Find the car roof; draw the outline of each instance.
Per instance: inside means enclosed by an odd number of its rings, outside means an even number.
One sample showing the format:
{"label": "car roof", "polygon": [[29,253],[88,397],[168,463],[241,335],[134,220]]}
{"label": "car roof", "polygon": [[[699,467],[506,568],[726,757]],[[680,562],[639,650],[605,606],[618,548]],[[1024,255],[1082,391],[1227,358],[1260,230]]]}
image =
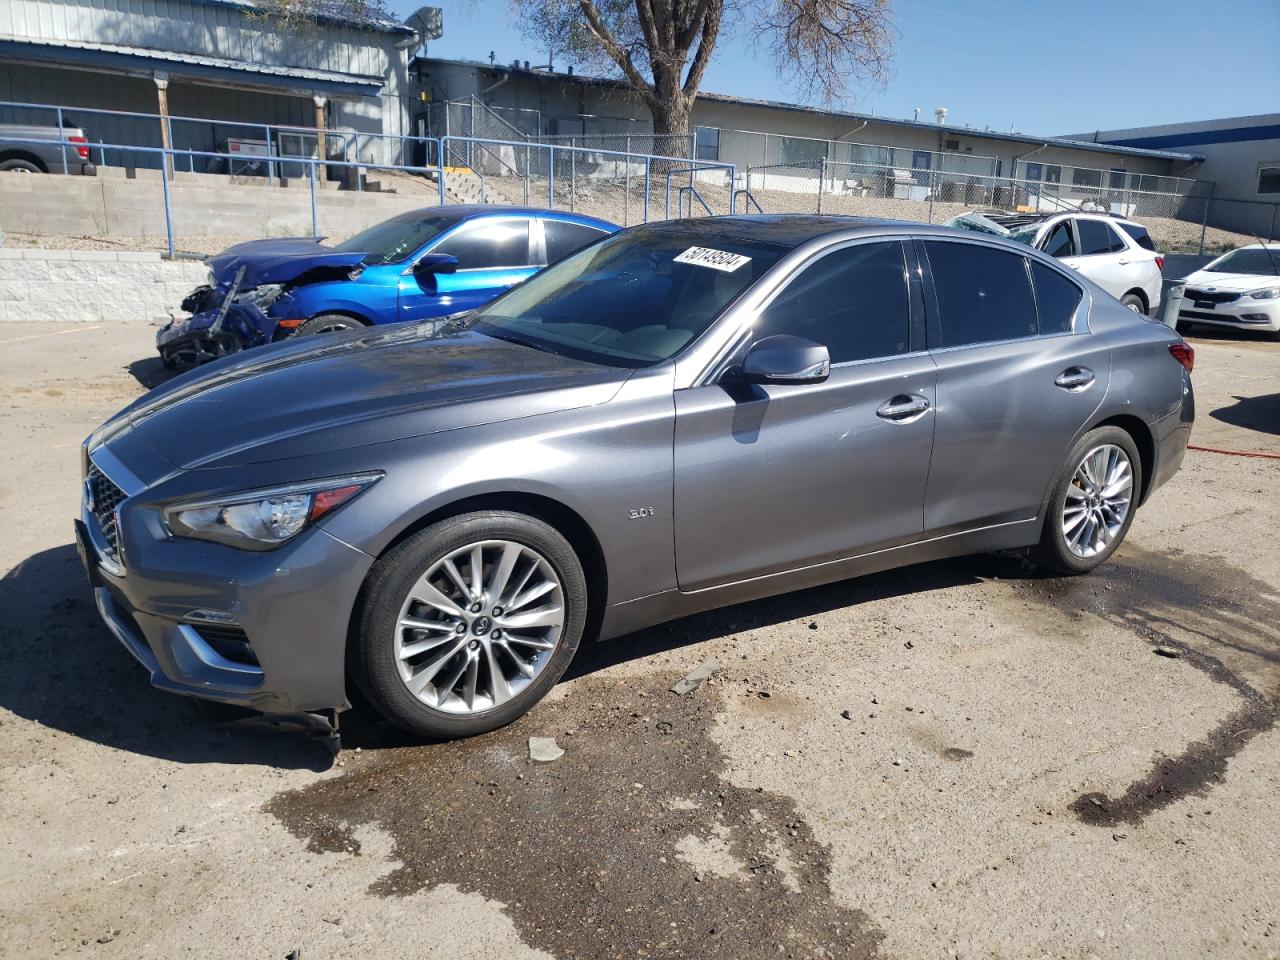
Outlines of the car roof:
{"label": "car roof", "polygon": [[913,232],[953,232],[948,229],[915,222],[879,218],[831,215],[778,214],[774,215],[733,215],[654,221],[630,229],[657,232],[677,231],[695,236],[706,234],[708,239],[731,237],[767,242],[790,248],[797,247],[811,240],[834,233],[862,233],[871,234],[909,230]]}
{"label": "car roof", "polygon": [[420,208],[412,213],[423,216],[443,216],[451,218],[457,222],[484,217],[497,217],[526,216],[556,219],[611,230],[619,229],[618,225],[603,219],[565,211],[538,208],[485,204],[460,204]]}

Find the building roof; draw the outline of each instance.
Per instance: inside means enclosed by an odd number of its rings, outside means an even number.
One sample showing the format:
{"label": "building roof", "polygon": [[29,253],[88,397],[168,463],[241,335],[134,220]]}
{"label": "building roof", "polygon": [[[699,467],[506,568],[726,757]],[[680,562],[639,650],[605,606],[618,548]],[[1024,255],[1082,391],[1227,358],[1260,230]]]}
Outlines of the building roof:
{"label": "building roof", "polygon": [[1280,113],[1226,118],[1100,131],[1080,136],[1114,145],[1163,149],[1178,147],[1271,140],[1280,139]]}
{"label": "building roof", "polygon": [[118,69],[123,71],[136,70],[144,66],[147,70],[168,69],[190,76],[219,78],[226,81],[229,73],[242,75],[242,81],[253,85],[323,87],[333,92],[367,96],[377,92],[384,82],[382,77],[306,68],[263,64],[206,55],[105,43],[94,43],[70,40],[41,39],[18,41],[0,40],[0,54],[22,59],[39,59]]}
{"label": "building roof", "polygon": [[[1116,155],[1141,156],[1184,162],[1198,162],[1204,160],[1202,155],[1051,136],[1036,136],[1019,133],[1007,133],[851,112],[771,100],[741,97],[711,92],[699,92],[698,99],[704,101],[804,113],[887,125],[923,131],[1020,143],[1035,147],[1046,145]],[[474,67],[518,76],[617,89],[630,89],[630,85],[621,80],[531,69],[516,66],[478,61],[420,57],[414,63],[436,63]]]}
{"label": "building roof", "polygon": [[[351,12],[351,4],[340,0],[310,0],[315,19],[321,23],[399,34],[407,36],[416,32],[413,28],[404,23],[382,17],[373,16],[368,14],[356,15]],[[188,0],[203,5],[224,7],[261,12],[263,7],[252,0]]]}

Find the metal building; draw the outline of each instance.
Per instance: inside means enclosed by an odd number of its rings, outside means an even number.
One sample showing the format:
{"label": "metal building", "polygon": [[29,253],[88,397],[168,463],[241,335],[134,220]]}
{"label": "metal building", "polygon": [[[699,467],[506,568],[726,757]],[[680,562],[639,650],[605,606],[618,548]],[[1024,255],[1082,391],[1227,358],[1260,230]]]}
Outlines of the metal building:
{"label": "metal building", "polygon": [[[314,155],[318,145],[315,127],[330,131],[338,144],[346,131],[391,138],[409,133],[409,59],[421,44],[417,31],[405,24],[377,19],[327,20],[286,32],[246,0],[3,0],[0,4],[0,102],[68,105],[74,125],[83,126],[93,142],[162,146],[168,137],[178,149],[226,151],[229,141],[243,141],[248,152],[267,135],[255,123],[313,128],[271,145],[276,152]],[[0,105],[0,122],[54,123],[51,113]],[[153,115],[74,114],[75,107]],[[156,155],[138,154],[127,161],[139,166],[158,165]],[[171,118],[163,124],[154,114]]]}

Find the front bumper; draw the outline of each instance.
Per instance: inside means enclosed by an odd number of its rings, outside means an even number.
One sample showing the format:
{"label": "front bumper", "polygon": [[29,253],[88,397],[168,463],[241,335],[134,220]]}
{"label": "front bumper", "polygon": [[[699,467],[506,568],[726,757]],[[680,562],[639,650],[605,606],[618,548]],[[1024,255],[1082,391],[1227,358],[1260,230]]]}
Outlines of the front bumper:
{"label": "front bumper", "polygon": [[1197,305],[1190,291],[1186,291],[1178,315],[1179,321],[1269,332],[1280,332],[1280,300],[1255,300],[1245,295],[1234,301],[1209,305]]}
{"label": "front bumper", "polygon": [[356,599],[373,558],[314,527],[276,550],[254,553],[206,542],[168,537],[146,515],[155,511],[135,506],[137,491],[117,506],[118,548],[113,550],[86,497],[76,529],[78,549],[92,585],[98,610],[109,630],[147,671],[153,686],[166,691],[274,712],[292,712],[347,708],[345,664],[348,627]]}

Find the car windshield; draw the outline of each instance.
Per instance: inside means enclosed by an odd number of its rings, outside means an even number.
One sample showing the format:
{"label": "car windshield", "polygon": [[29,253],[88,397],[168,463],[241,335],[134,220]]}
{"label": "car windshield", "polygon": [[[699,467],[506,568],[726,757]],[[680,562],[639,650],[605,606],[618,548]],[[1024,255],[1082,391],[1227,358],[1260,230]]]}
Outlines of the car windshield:
{"label": "car windshield", "polygon": [[684,227],[636,227],[594,245],[545,270],[487,306],[472,318],[470,326],[483,334],[591,362],[634,368],[650,366],[671,358],[704,331],[745,289],[764,274],[788,248],[777,244],[736,238],[691,225]]}
{"label": "car windshield", "polygon": [[378,265],[401,262],[427,242],[458,222],[457,216],[441,215],[426,215],[415,212],[397,216],[369,228],[335,245],[334,250],[345,252],[362,252],[366,254],[362,261],[367,265]]}
{"label": "car windshield", "polygon": [[1206,272],[1253,275],[1280,276],[1280,249],[1271,249],[1256,247],[1236,250],[1205,268]]}
{"label": "car windshield", "polygon": [[1040,228],[1040,224],[1031,224],[1012,231],[1006,235],[1006,239],[1028,245],[1034,245],[1035,240]]}

